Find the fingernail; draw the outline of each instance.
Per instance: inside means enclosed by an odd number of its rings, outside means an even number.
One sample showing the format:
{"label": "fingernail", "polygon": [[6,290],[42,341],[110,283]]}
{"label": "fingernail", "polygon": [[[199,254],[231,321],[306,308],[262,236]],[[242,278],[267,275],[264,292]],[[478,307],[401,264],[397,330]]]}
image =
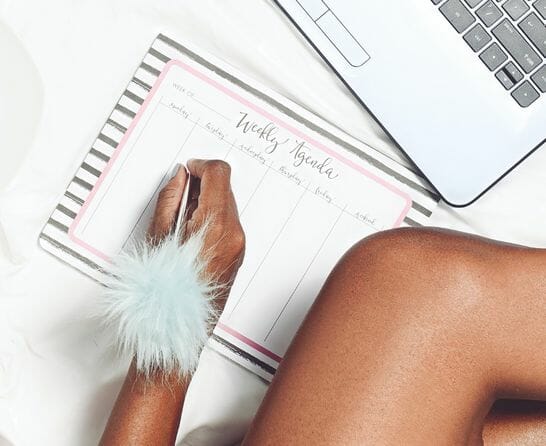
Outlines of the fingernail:
{"label": "fingernail", "polygon": [[174,178],[178,173],[182,165],[180,164],[182,163],[178,163],[173,166],[173,167],[170,174],[170,178]]}

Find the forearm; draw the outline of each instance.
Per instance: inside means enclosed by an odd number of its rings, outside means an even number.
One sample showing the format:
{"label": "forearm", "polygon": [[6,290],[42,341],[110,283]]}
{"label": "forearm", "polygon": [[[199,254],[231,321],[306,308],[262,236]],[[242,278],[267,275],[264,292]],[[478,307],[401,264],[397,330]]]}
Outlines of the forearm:
{"label": "forearm", "polygon": [[183,404],[190,379],[180,378],[178,374],[167,375],[158,371],[154,376],[148,377],[138,373],[133,360],[100,442],[100,446],[123,445],[173,445],[176,438]]}

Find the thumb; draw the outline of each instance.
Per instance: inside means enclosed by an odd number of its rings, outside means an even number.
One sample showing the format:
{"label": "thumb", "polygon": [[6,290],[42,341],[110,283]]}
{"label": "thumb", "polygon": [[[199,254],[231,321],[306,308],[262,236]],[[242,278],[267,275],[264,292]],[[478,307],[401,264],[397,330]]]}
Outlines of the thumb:
{"label": "thumb", "polygon": [[175,174],[162,189],[159,194],[158,199],[149,232],[149,236],[153,239],[161,239],[168,235],[176,221],[187,179],[186,169],[179,163],[175,169]]}

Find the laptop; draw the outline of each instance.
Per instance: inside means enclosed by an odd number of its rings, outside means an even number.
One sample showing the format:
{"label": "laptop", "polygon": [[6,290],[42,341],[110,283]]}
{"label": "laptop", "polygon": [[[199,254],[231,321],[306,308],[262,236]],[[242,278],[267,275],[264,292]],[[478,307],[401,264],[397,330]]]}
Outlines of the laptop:
{"label": "laptop", "polygon": [[436,189],[446,202],[454,206],[465,206],[476,200],[546,140],[546,0],[275,0],[354,94]]}

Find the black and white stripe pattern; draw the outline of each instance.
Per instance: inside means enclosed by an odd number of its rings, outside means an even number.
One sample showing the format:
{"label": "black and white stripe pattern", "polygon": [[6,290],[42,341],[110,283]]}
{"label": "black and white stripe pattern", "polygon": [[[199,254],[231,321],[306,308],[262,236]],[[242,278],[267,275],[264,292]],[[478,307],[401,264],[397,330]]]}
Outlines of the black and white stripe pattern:
{"label": "black and white stripe pattern", "polygon": [[274,98],[267,95],[234,75],[206,60],[194,52],[161,34],[154,41],[105,123],[66,190],[61,200],[49,218],[40,236],[41,245],[48,251],[97,280],[101,281],[102,267],[73,244],[68,236],[68,230],[99,178],[164,67],[171,59],[188,58],[201,64],[210,71],[249,92],[265,102],[336,144],[359,156],[380,170],[386,173],[404,187],[413,196],[413,205],[403,224],[409,226],[420,226],[425,224],[439,198],[423,180],[388,158],[357,142],[350,143],[351,138],[320,127],[298,114]]}

